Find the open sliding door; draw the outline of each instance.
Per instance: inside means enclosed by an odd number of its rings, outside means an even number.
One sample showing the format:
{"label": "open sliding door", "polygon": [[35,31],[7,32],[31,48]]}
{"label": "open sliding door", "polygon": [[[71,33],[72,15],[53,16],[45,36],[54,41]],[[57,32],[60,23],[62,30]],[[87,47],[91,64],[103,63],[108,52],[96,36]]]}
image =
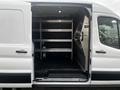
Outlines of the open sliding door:
{"label": "open sliding door", "polygon": [[88,69],[88,58],[89,44],[89,18],[86,16],[84,16],[83,24],[81,32],[81,37],[80,41],[81,39],[81,44],[82,46],[85,59],[84,60],[82,66],[84,69],[84,71],[87,71]]}
{"label": "open sliding door", "polygon": [[[77,29],[76,28],[75,35],[74,36],[77,49],[77,54],[78,58],[77,56],[77,61],[80,66],[85,73],[88,69],[88,58],[89,44],[89,18],[86,16],[85,15],[83,19],[82,26],[80,23],[81,23],[80,21]],[[80,27],[80,24],[82,27],[83,28],[78,28]]]}
{"label": "open sliding door", "polygon": [[18,87],[31,87],[31,77],[34,75],[32,74],[33,68],[32,49],[31,31],[31,5],[28,3],[26,3],[21,1],[11,2],[13,1],[8,2],[2,1],[0,3],[0,87],[13,87],[11,88]]}

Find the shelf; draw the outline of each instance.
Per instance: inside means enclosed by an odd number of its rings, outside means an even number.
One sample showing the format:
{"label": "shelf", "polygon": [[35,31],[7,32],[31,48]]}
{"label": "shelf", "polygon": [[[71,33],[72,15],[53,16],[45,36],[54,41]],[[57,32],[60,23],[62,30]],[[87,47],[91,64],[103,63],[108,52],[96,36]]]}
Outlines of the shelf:
{"label": "shelf", "polygon": [[66,48],[51,48],[49,49],[43,49],[40,51],[45,52],[72,52],[72,49]]}
{"label": "shelf", "polygon": [[[42,29],[41,32],[72,32],[72,29]],[[33,29],[33,32],[40,32],[40,29]]]}
{"label": "shelf", "polygon": [[44,49],[40,50],[40,49],[34,51],[37,52],[72,52],[72,49],[68,48],[46,48],[48,49]]}
{"label": "shelf", "polygon": [[46,42],[72,42],[72,39],[44,39],[41,41]]}
{"label": "shelf", "polygon": [[36,19],[32,21],[35,22],[41,22],[54,23],[70,23],[74,21],[70,20],[63,20],[59,19],[55,20],[44,20]]}
{"label": "shelf", "polygon": [[36,42],[42,42],[40,41],[45,42],[72,42],[72,39],[45,39],[39,40],[41,39],[37,39],[33,41]]}
{"label": "shelf", "polygon": [[42,20],[42,22],[53,23],[72,23],[72,20]]}
{"label": "shelf", "polygon": [[42,32],[72,32],[72,29],[42,29]]}

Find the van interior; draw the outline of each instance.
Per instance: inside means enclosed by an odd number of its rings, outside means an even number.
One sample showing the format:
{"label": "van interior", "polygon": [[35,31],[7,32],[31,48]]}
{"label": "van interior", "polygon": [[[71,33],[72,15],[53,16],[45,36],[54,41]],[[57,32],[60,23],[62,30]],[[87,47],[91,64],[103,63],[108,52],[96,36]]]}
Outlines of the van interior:
{"label": "van interior", "polygon": [[44,81],[78,81],[85,82],[88,80],[89,74],[89,28],[90,30],[89,19],[90,15],[89,12],[84,5],[77,5],[77,6],[73,4],[72,6],[65,4],[41,4],[33,3],[32,6],[32,35],[34,50],[34,61],[35,81],[41,82]]}

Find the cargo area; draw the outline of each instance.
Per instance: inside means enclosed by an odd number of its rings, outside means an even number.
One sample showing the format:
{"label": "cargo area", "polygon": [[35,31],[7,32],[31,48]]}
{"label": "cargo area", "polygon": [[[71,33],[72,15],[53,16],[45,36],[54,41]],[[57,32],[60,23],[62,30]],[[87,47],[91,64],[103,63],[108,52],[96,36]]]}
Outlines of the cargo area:
{"label": "cargo area", "polygon": [[34,50],[34,70],[35,80],[39,82],[46,81],[79,81],[84,82],[88,80],[89,76],[89,28],[90,30],[89,19],[90,15],[88,11],[84,5],[75,5],[71,6],[66,4],[41,4],[33,3],[32,6],[32,33],[33,42]]}

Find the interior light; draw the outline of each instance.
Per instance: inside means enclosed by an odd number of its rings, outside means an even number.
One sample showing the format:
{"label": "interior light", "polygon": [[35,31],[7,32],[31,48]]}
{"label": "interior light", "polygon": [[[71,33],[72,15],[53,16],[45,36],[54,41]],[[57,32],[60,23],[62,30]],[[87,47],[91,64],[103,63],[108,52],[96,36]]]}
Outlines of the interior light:
{"label": "interior light", "polygon": [[58,10],[58,13],[61,14],[63,12],[60,10]]}
{"label": "interior light", "polygon": [[60,20],[58,20],[58,22],[63,22]]}

